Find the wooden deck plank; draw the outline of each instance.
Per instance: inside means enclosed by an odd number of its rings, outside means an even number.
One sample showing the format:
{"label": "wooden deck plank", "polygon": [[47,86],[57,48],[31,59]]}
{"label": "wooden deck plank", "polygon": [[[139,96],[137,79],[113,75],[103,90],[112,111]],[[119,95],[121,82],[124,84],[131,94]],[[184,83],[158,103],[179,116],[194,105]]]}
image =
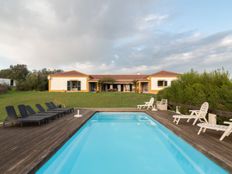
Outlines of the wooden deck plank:
{"label": "wooden deck plank", "polygon": [[[112,108],[108,109],[100,108],[95,109],[81,109],[84,117],[80,118],[74,118],[73,115],[68,115],[43,126],[18,127],[0,128],[0,171],[3,173],[15,173],[19,174],[31,172],[37,166],[50,156],[86,121],[97,111],[139,111],[133,108]],[[199,136],[197,134],[198,128],[186,122],[182,122],[178,125],[173,124],[171,114],[172,116],[172,112],[158,111],[159,112],[144,111],[168,128],[176,134],[184,139],[193,146],[223,167],[232,172],[232,136],[225,138],[225,140],[221,142],[219,140],[221,133],[214,131],[209,131]]]}

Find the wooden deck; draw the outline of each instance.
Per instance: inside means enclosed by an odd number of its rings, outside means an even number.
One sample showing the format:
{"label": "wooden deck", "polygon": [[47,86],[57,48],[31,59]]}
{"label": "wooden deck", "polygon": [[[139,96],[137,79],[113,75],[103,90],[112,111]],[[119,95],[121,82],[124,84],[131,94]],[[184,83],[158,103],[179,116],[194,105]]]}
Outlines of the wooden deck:
{"label": "wooden deck", "polygon": [[222,134],[222,132],[218,131],[207,130],[206,133],[201,133],[200,135],[196,135],[199,129],[197,126],[193,126],[192,123],[187,123],[186,120],[181,121],[178,125],[174,124],[172,121],[172,115],[174,114],[168,111],[158,111],[156,112],[148,112],[151,116],[161,123],[166,127],[173,131],[176,134],[185,140],[194,147],[203,153],[207,156],[212,160],[217,163],[224,168],[232,173],[232,136],[231,134],[228,138],[227,136],[223,141],[219,141],[219,139]]}
{"label": "wooden deck", "polygon": [[[118,108],[104,109],[100,108],[95,110],[85,109],[81,110],[84,117],[80,118],[74,118],[71,114],[43,126],[18,127],[0,128],[0,173],[18,173],[16,174],[32,173],[47,159],[74,133],[97,111],[137,111],[134,109],[129,108],[117,109]],[[232,172],[232,136],[225,138],[225,140],[221,142],[218,140],[221,134],[215,131],[209,131],[199,136],[197,134],[198,129],[190,124],[182,122],[178,126],[172,123],[171,112],[157,111],[159,112],[146,112],[158,121],[191,144],[200,151],[207,155],[210,158],[231,172]]]}
{"label": "wooden deck", "polygon": [[29,172],[33,173],[37,166],[48,156],[53,154],[75,131],[86,121],[91,117],[94,111],[89,110],[85,110],[81,113],[85,116],[81,118],[74,118],[73,115],[67,115],[48,124],[39,126],[12,127],[6,128],[0,128],[0,173],[24,174]]}

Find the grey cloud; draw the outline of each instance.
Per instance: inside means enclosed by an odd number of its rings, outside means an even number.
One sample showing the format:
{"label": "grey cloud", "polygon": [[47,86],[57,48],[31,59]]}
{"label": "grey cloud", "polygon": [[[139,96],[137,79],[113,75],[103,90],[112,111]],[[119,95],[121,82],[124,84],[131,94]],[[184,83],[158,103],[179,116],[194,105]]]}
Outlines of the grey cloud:
{"label": "grey cloud", "polygon": [[[120,0],[98,0],[94,1],[90,0],[42,0],[38,1],[34,0],[26,0],[14,1],[2,0],[0,4],[0,57],[4,57],[4,66],[1,62],[0,67],[5,66],[7,58],[9,63],[26,63],[32,68],[40,68],[44,67],[51,68],[77,69],[87,73],[102,73],[106,72],[119,73],[128,73],[141,72],[147,73],[163,69],[173,70],[182,72],[194,68],[198,70],[217,68],[223,66],[226,68],[232,66],[232,42],[222,43],[225,38],[232,35],[232,31],[217,33],[206,36],[202,34],[197,35],[198,31],[188,31],[180,33],[173,33],[162,31],[162,23],[168,22],[170,14],[160,14],[157,8],[159,1],[149,0],[130,0],[126,1]],[[220,61],[216,60],[219,56]]]}
{"label": "grey cloud", "polygon": [[[1,14],[0,12],[1,19],[0,26],[2,31],[0,35],[4,35],[5,39],[1,44],[6,44],[7,48],[3,49],[2,54],[5,56],[9,56],[9,51],[8,47],[12,47],[12,51],[15,52],[17,59],[28,62],[43,66],[41,59],[47,64],[54,66],[61,64],[71,63],[75,61],[79,62],[90,61],[96,62],[103,61],[107,61],[111,54],[114,39],[127,36],[136,31],[135,22],[138,16],[148,11],[143,12],[142,8],[148,8],[154,1],[149,0],[143,1],[139,0],[135,1],[111,1],[107,0],[103,1],[92,1],[88,0],[84,1],[69,0],[53,1],[32,1],[25,0],[16,3],[11,1],[1,1],[0,7]],[[24,50],[23,53],[17,49]],[[12,42],[8,43],[10,39]]]}
{"label": "grey cloud", "polygon": [[[150,37],[148,40],[147,38],[143,41],[134,42],[128,47],[135,47],[141,44],[147,46],[141,51],[136,51],[123,50],[125,56],[131,55],[131,59],[124,60],[124,62],[133,65],[145,65],[149,66],[152,65],[156,65],[161,68],[165,68],[174,70],[183,71],[189,70],[192,68],[199,70],[205,70],[215,68],[226,67],[229,71],[232,64],[232,40],[226,44],[223,45],[222,43],[224,39],[232,35],[232,31],[223,32],[214,34],[207,36],[195,36],[195,32],[189,32],[177,34],[164,33],[160,33],[159,36]],[[137,60],[135,61],[129,61],[131,60]],[[151,34],[148,35],[152,36]]]}

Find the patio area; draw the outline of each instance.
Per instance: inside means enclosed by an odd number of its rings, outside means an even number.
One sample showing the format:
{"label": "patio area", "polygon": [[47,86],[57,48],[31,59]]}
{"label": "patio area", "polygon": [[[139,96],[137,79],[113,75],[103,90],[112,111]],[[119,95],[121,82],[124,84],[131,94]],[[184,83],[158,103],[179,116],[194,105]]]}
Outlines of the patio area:
{"label": "patio area", "polygon": [[[46,125],[29,127],[18,127],[0,128],[0,171],[4,173],[32,173],[62,145],[66,141],[97,111],[139,111],[133,108],[120,108],[122,109],[114,108],[106,109],[102,108],[94,109],[89,109],[87,108],[80,111],[85,116],[81,118],[74,118],[71,114],[57,120]],[[198,128],[187,123],[183,122],[178,125],[173,124],[171,115],[173,114],[168,111],[156,111],[158,112],[144,111],[148,114],[164,125],[193,146],[223,167],[232,172],[232,137],[227,137],[223,142],[219,142],[220,132],[212,131],[207,131],[205,134],[197,135]]]}

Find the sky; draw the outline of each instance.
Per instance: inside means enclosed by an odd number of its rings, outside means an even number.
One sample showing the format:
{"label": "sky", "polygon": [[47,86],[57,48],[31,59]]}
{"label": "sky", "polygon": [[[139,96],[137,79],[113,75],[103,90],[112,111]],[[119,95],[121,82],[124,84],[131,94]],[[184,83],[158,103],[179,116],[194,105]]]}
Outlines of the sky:
{"label": "sky", "polygon": [[84,0],[0,0],[0,69],[6,68],[13,64],[27,64],[30,70],[46,68],[51,69],[76,70],[84,73],[103,74],[109,73],[116,74],[128,74],[139,73],[143,74],[152,73],[162,70],[167,70],[181,73],[190,71],[192,69],[202,72],[223,68],[232,74],[232,0],[191,0]]}

